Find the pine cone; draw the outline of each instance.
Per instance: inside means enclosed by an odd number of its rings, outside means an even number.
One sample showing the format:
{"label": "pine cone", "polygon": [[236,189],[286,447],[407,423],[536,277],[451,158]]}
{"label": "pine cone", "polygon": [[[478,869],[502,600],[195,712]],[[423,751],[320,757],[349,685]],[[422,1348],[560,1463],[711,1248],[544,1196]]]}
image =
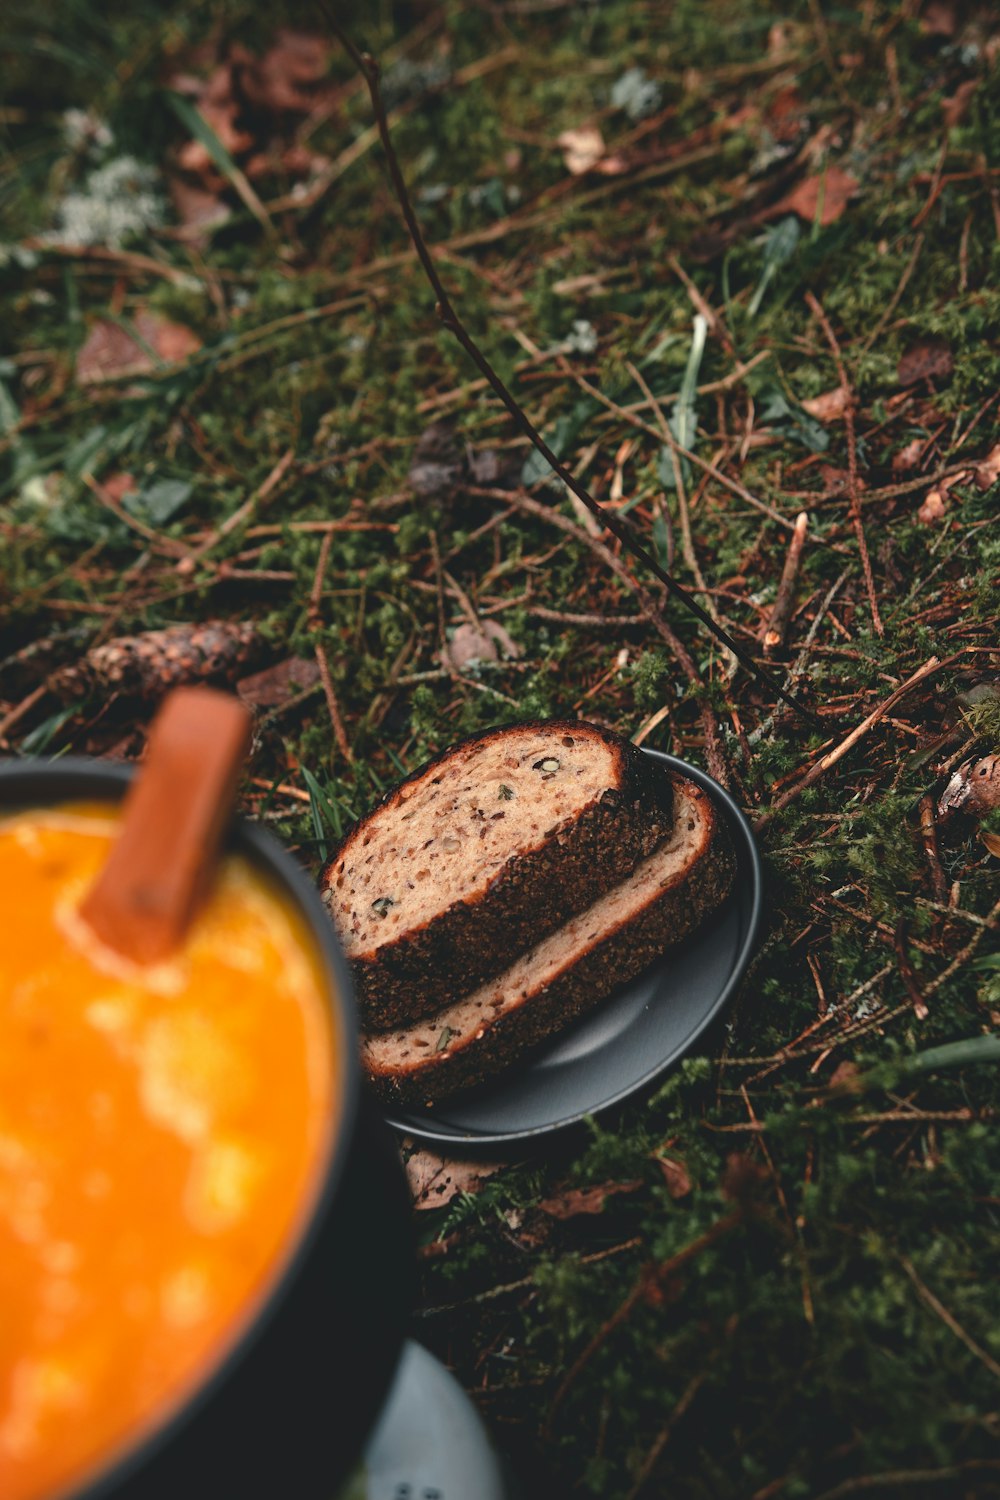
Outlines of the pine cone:
{"label": "pine cone", "polygon": [[201,624],[184,624],[115,639],[89,650],[78,665],[58,671],[49,681],[49,689],[63,697],[101,689],[129,698],[157,699],[178,685],[231,683],[243,675],[264,653],[266,647],[253,622],[212,621]]}

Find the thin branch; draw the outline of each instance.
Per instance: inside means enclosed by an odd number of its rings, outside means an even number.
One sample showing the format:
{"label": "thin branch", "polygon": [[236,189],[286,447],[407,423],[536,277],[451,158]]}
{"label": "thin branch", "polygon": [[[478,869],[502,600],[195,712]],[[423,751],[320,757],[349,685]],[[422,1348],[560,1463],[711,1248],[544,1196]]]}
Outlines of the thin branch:
{"label": "thin branch", "polygon": [[833,357],[844,399],[844,414],[848,451],[848,487],[851,523],[855,531],[874,628],[879,637],[885,637],[875,590],[872,568],[862,521],[859,485],[858,485],[856,439],[854,419],[854,392],[847,375],[838,342],[822,305],[812,292],[806,291],[806,302],[820,323]]}
{"label": "thin branch", "polygon": [[700,592],[706,596],[708,609],[718,623],[717,613],[707,595],[707,587],[694,550],[686,491],[678,455],[671,443],[672,433],[661,407],[637,366],[627,360],[626,367],[651,407],[661,432],[664,444],[670,448],[680,520],[683,556]]}
{"label": "thin branch", "polygon": [[923,1282],[912,1263],[907,1257],[901,1256],[900,1261],[904,1270],[914,1286],[918,1294],[925,1303],[985,1367],[996,1379],[1000,1379],[1000,1364],[971,1337],[949,1310]]}
{"label": "thin branch", "polygon": [[632,1289],[616,1309],[597,1331],[569,1369],[555,1394],[545,1424],[544,1435],[550,1434],[554,1420],[567,1394],[585,1367],[604,1345],[609,1337],[628,1317],[636,1305],[688,1263],[739,1225],[745,1217],[744,1208],[737,1206],[673,1256],[644,1268]]}
{"label": "thin branch", "polygon": [[393,187],[417,256],[436,297],[438,315],[443,326],[454,335],[515,422],[566,486],[610,532],[715,636],[769,692],[783,699],[809,723],[815,722],[812,713],[755,662],[752,656],[662,567],[652,553],[632,536],[623,520],[600,504],[561,462],[521,408],[458,317],[431,256],[413,207],[392,140],[379,82],[379,67],[375,58],[359,50],[339,22],[327,0],[316,0],[317,8],[366,80]]}
{"label": "thin branch", "polygon": [[754,823],[755,832],[761,831],[775,815],[842,758],[847,752],[915,686],[937,670],[942,664],[938,658],[932,656],[871,713],[834,748],[821,757],[805,774],[800,780],[774,802]]}
{"label": "thin branch", "polygon": [[[841,1500],[841,1497],[873,1490],[884,1490],[898,1495],[904,1487],[925,1486],[932,1483],[940,1483],[960,1477],[964,1474],[975,1471],[1000,1471],[1000,1460],[975,1459],[934,1469],[894,1470],[845,1480],[818,1496],[816,1500]],[[926,1490],[922,1488],[918,1493],[925,1494]]]}
{"label": "thin branch", "polygon": [[940,861],[937,839],[937,830],[935,818],[933,793],[929,792],[920,799],[919,812],[921,834],[935,897],[940,904],[946,903],[948,894],[948,885]]}
{"label": "thin branch", "polygon": [[[523,493],[472,488],[468,492],[490,498],[500,498],[524,513],[542,520],[569,535],[593,552],[635,596],[645,617],[665,642],[696,693],[700,693],[703,685],[693,661],[685,646],[675,634],[650,595],[613,552],[598,538],[591,537],[582,527],[565,515],[535,500]],[[716,717],[710,704],[703,697],[698,705],[705,737],[706,760],[713,777],[728,786],[731,779],[721,744]]]}
{"label": "thin branch", "polygon": [[798,515],[787,554],[775,601],[763,634],[764,654],[769,654],[783,645],[794,604],[795,592],[808,525],[808,514],[804,511]]}
{"label": "thin branch", "polygon": [[[353,757],[342,719],[326,651],[322,642],[317,638],[314,643],[314,652],[336,742],[342,756],[348,763],[352,763]],[[311,629],[318,631],[322,624],[321,604],[324,579],[334,534],[328,530],[322,539],[309,605],[308,618]]]}

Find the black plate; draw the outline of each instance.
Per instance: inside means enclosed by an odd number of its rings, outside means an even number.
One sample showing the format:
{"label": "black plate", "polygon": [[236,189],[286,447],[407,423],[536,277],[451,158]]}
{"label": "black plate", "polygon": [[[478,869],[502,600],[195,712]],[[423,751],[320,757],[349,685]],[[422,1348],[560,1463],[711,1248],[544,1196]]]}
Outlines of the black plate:
{"label": "black plate", "polygon": [[388,1115],[389,1124],[406,1135],[440,1146],[501,1146],[565,1129],[618,1104],[651,1085],[692,1046],[733,993],[751,957],[761,913],[762,877],[759,857],[748,822],[730,794],[703,771],[667,754],[647,749],[643,751],[666,769],[690,778],[709,794],[731,829],[738,859],[734,890],[724,905],[691,937],[555,1039],[494,1082],[431,1109]]}

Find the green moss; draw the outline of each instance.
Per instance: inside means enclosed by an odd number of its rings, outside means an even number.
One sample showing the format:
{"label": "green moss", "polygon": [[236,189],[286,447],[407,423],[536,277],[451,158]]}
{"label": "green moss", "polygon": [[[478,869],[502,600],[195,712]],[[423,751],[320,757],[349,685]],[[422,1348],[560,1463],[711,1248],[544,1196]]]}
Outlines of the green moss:
{"label": "green moss", "polygon": [[[586,547],[529,516],[472,494],[467,475],[427,497],[407,486],[416,438],[437,417],[453,422],[457,446],[519,472],[527,447],[453,338],[442,332],[394,205],[378,148],[365,149],[311,212],[281,211],[272,240],[230,194],[234,217],[195,257],[170,235],[130,243],[165,273],[15,247],[54,224],[57,199],[87,171],[68,149],[61,111],[87,107],[113,128],[117,148],[159,167],[183,140],[161,85],[200,45],[266,47],[279,21],[305,26],[297,7],[70,5],[14,8],[0,185],[5,353],[0,365],[0,718],[99,638],[183,619],[254,618],[277,657],[325,648],[353,759],[338,752],[322,691],[265,719],[253,755],[254,801],[307,866],[399,776],[460,735],[521,717],[578,711],[628,731],[668,704],[654,743],[703,764],[706,702],[756,817],[932,654],[953,659],[771,820],[763,834],[767,915],[760,950],[734,1006],[649,1096],[420,1220],[424,1281],[421,1335],[466,1378],[498,1433],[556,1493],[624,1500],[652,1462],[642,1495],[694,1500],[811,1497],[894,1470],[955,1469],[933,1494],[965,1496],[989,1476],[996,1404],[991,1372],[926,1299],[904,1264],[994,1360],[1000,1303],[987,1269],[997,1254],[995,1066],[900,1076],[899,1059],[994,1027],[1000,992],[991,934],[939,988],[930,989],[994,906],[996,866],[971,826],[939,825],[940,868],[960,907],[942,917],[917,811],[947,759],[1000,746],[988,648],[996,640],[996,491],[955,485],[940,526],[917,519],[930,475],[951,462],[974,465],[997,441],[1000,299],[987,166],[1000,162],[995,73],[974,18],[949,42],[897,7],[821,8],[829,51],[805,0],[781,11],[734,0],[529,7],[346,7],[345,22],[382,54],[395,45],[410,63],[394,137],[431,241],[481,233],[441,255],[441,272],[474,333],[529,412],[605,500],[620,462],[623,500],[641,538],[665,554],[670,539],[654,528],[661,442],[587,396],[554,356],[577,318],[593,324],[597,349],[570,355],[571,370],[656,428],[628,365],[637,364],[669,418],[689,355],[694,305],[672,256],[726,322],[706,342],[698,401],[696,450],[789,520],[805,505],[811,518],[781,676],[804,648],[820,601],[842,580],[804,658],[796,690],[823,714],[815,730],[780,712],[674,603],[665,608],[704,685],[695,690],[649,627],[558,624],[533,613],[636,615],[635,599]],[[693,550],[728,626],[752,646],[778,589],[788,532],[700,470],[688,482]],[[193,328],[203,347],[189,364],[82,392],[73,364],[94,321],[147,309]],[[64,706],[52,694],[10,729],[13,752],[113,752],[147,710],[94,697]],[[864,525],[886,634],[874,632],[847,505],[834,486],[849,457],[844,421],[805,422],[801,404],[837,387],[837,368],[805,293],[822,301],[854,389]],[[119,472],[191,483],[191,498],[152,547],[93,494]],[[454,682],[440,673],[440,635],[467,618],[450,576],[479,614],[507,628],[522,653]],[[777,258],[782,195],[823,164],[851,172],[860,188],[827,228],[801,222]],[[569,181],[557,136],[591,118],[637,170]],[[310,149],[339,161],[371,123],[362,90],[309,134]],[[659,1286],[641,1280],[732,1211],[734,1152],[748,1217]],[[639,131],[611,102],[614,82],[636,65],[662,90],[662,113]],[[169,544],[199,547],[293,454],[276,490],[187,572]],[[900,389],[899,358],[929,338],[951,349],[952,372]],[[362,520],[383,529],[335,531],[316,620],[309,609],[321,548],[316,523]],[[539,1203],[611,1183],[602,1211],[558,1220]],[[895,1068],[862,1097],[829,1091],[836,1067]],[[639,1284],[643,1291],[581,1369],[546,1428],[562,1379]],[[279,792],[306,767],[325,798],[321,839],[308,805]],[[499,46],[515,49],[502,65],[422,94],[421,76],[491,62]],[[978,79],[965,116],[942,135],[942,101]],[[686,579],[676,494],[669,492],[674,569]],[[920,1018],[900,967],[901,952],[929,1000]],[[887,44],[892,45],[901,109],[886,95]],[[917,470],[895,467],[916,438],[925,446]],[[683,1163],[690,1191],[664,1171],[662,1156]],[[330,78],[346,85],[350,65],[333,51]]]}

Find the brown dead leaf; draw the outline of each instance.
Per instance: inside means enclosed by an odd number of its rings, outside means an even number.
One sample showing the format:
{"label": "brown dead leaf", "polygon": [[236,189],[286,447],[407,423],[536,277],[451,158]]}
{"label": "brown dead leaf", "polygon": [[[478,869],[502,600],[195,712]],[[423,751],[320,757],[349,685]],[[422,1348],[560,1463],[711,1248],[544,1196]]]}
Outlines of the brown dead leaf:
{"label": "brown dead leaf", "polygon": [[917,519],[924,524],[933,524],[944,518],[946,512],[945,495],[938,489],[932,489],[927,495],[917,512]]}
{"label": "brown dead leaf", "polygon": [[107,320],[100,320],[93,325],[76,358],[76,379],[83,385],[95,384],[119,377],[147,373],[156,367],[156,361],[149,353],[150,348],[162,360],[168,363],[180,362],[201,348],[201,340],[192,330],[153,313],[141,310],[132,320],[140,342],[118,324]]}
{"label": "brown dead leaf", "polygon": [[942,99],[942,112],[943,122],[946,128],[951,128],[959,124],[967,115],[972,98],[978,86],[978,79],[972,78],[963,82],[951,97]]}
{"label": "brown dead leaf", "polygon": [[664,1154],[657,1154],[653,1156],[662,1171],[670,1198],[677,1199],[685,1196],[692,1190],[692,1182],[686,1166],[683,1161]]}
{"label": "brown dead leaf", "polygon": [[465,465],[463,453],[455,434],[453,423],[438,420],[427,427],[417,440],[408,474],[408,481],[417,494],[426,498],[436,498],[448,494],[463,477]]}
{"label": "brown dead leaf", "polygon": [[[236,121],[238,110],[235,100],[216,104],[204,96],[196,104],[199,113],[227,152],[235,158],[254,145],[254,138],[249,132],[238,127]],[[222,182],[208,148],[197,140],[189,140],[177,152],[178,165],[184,170],[214,184]]]}
{"label": "brown dead leaf", "polygon": [[900,358],[897,370],[897,380],[902,387],[909,387],[927,379],[944,380],[951,376],[955,364],[950,349],[942,340],[929,340],[918,342]]}
{"label": "brown dead leaf", "polygon": [[518,658],[521,654],[520,648],[503,627],[493,620],[484,620],[479,627],[467,623],[460,625],[455,631],[445,651],[441,653],[442,664],[460,672],[466,667],[476,662],[497,662],[502,656],[509,659]]}
{"label": "brown dead leaf", "polygon": [[587,125],[573,129],[569,129],[561,133],[557,142],[562,149],[567,170],[573,175],[581,175],[592,169],[605,156],[605,146],[601,132],[596,126]]}
{"label": "brown dead leaf", "polygon": [[976,466],[974,473],[975,483],[980,490],[986,490],[992,487],[1000,477],[1000,442],[990,450],[990,451],[984,460]]}
{"label": "brown dead leaf", "polygon": [[406,1175],[415,1211],[443,1207],[459,1193],[475,1193],[489,1177],[499,1170],[503,1163],[477,1160],[448,1159],[428,1150],[417,1149],[405,1161]]}
{"label": "brown dead leaf", "polygon": [[132,474],[124,472],[116,472],[103,479],[100,486],[102,493],[114,504],[119,504],[126,495],[135,493],[139,488]]}
{"label": "brown dead leaf", "polygon": [[237,694],[249,708],[270,708],[282,706],[301,692],[315,685],[320,679],[319,669],[315,660],[293,657],[281,661],[270,667],[242,679],[236,683]]}
{"label": "brown dead leaf", "polygon": [[924,453],[927,441],[923,438],[915,438],[894,455],[892,461],[892,468],[894,472],[907,472],[917,467]]}
{"label": "brown dead leaf", "polygon": [[821,422],[831,422],[843,416],[847,403],[848,393],[841,385],[816,397],[805,400],[801,403],[804,410]]}
{"label": "brown dead leaf", "polygon": [[763,1166],[745,1153],[735,1152],[728,1155],[720,1186],[723,1197],[742,1206],[749,1206],[760,1194],[768,1179],[767,1171]]}
{"label": "brown dead leaf", "polygon": [[957,20],[955,7],[951,0],[929,0],[920,17],[919,25],[923,34],[950,38],[954,36],[957,28]]}
{"label": "brown dead leaf", "polygon": [[285,29],[280,31],[273,46],[259,60],[242,48],[234,48],[234,59],[239,67],[239,78],[243,93],[250,103],[273,111],[302,114],[310,112],[317,101],[317,87],[326,74],[331,49],[329,42],[318,36]]}
{"label": "brown dead leaf", "polygon": [[824,171],[806,178],[791,191],[772,212],[781,211],[794,212],[810,224],[816,222],[818,213],[821,227],[827,227],[837,221],[843,214],[851,197],[859,185],[856,179],[837,165],[832,165]]}
{"label": "brown dead leaf", "polygon": [[168,190],[178,220],[188,232],[183,238],[201,249],[209,240],[208,227],[222,222],[228,215],[228,210],[221,198],[204,187],[195,185],[174,173],[168,176]]}
{"label": "brown dead leaf", "polygon": [[1000,754],[994,754],[967,761],[955,771],[939,801],[938,816],[947,819],[959,813],[979,817],[1000,807]]}
{"label": "brown dead leaf", "polygon": [[[847,492],[851,478],[849,470],[828,464],[820,464],[819,469],[819,474],[824,486],[823,493],[824,499]],[[858,491],[863,491],[866,487],[861,478],[857,476],[856,481]]]}
{"label": "brown dead leaf", "polygon": [[991,855],[1000,859],[1000,835],[990,832],[981,829],[979,835],[981,841]]}
{"label": "brown dead leaf", "polygon": [[972,475],[968,470],[942,478],[934,488],[929,491],[917,514],[919,520],[929,524],[940,519],[944,514],[947,506],[949,493],[957,485],[967,482]]}
{"label": "brown dead leaf", "polygon": [[829,1088],[849,1090],[854,1088],[856,1081],[860,1076],[860,1070],[856,1064],[850,1061],[842,1061],[835,1069],[829,1081]]}
{"label": "brown dead leaf", "polygon": [[586,1189],[572,1189],[540,1202],[537,1207],[550,1217],[560,1220],[565,1220],[581,1215],[592,1215],[603,1213],[608,1197],[635,1192],[643,1184],[638,1180],[621,1183],[610,1182]]}

